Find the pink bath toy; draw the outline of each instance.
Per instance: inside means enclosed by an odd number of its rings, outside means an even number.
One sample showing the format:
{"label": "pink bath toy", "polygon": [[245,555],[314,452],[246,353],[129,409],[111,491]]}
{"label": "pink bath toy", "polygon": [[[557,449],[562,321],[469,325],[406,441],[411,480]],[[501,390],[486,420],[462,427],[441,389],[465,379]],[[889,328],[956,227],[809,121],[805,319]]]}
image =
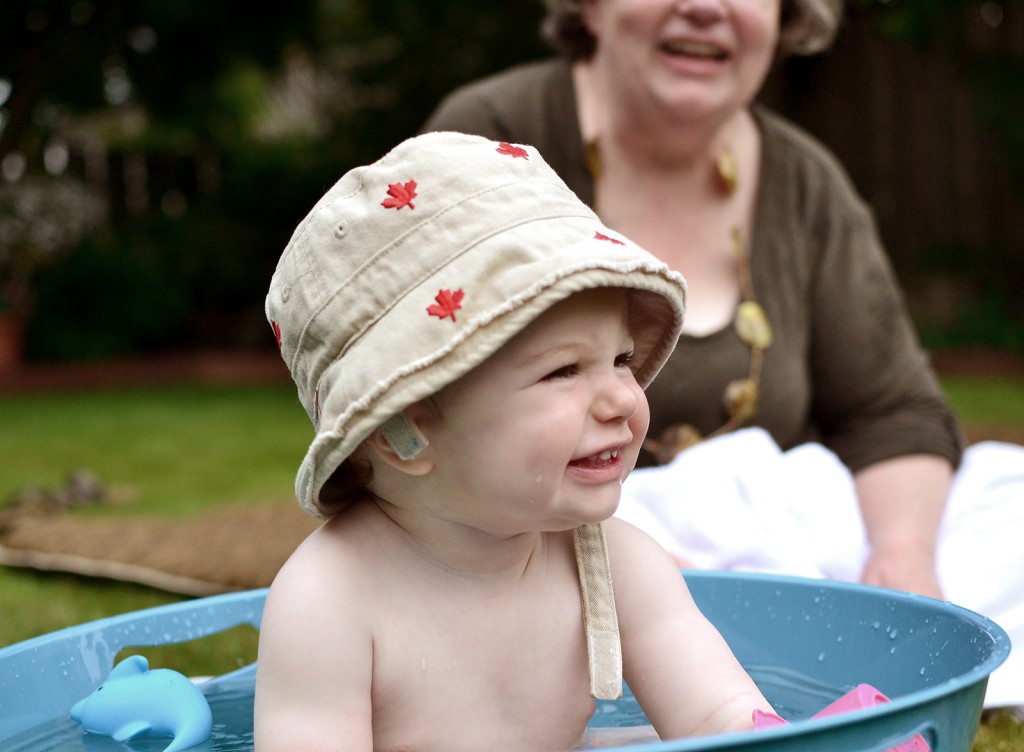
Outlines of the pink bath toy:
{"label": "pink bath toy", "polygon": [[[888,697],[875,688],[867,684],[860,684],[812,716],[818,718],[830,716],[865,708],[873,707],[890,701]],[[787,721],[776,714],[755,710],[753,716],[755,730],[771,728],[789,725]],[[922,736],[919,734],[907,741],[890,748],[887,752],[930,752],[930,747]]]}

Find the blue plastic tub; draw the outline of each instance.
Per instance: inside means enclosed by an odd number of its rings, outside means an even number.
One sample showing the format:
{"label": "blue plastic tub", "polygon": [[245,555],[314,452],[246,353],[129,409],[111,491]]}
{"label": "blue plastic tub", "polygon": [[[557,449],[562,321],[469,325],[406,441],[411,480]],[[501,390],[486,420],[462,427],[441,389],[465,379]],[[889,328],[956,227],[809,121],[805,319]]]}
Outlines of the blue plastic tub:
{"label": "blue plastic tub", "polygon": [[[881,752],[920,733],[934,752],[970,752],[989,674],[1005,660],[1011,646],[1003,629],[983,616],[937,600],[857,585],[777,576],[712,572],[686,572],[686,578],[701,609],[713,621],[770,700],[793,725],[757,732],[617,747],[638,752],[684,752],[694,750],[728,750],[732,752]],[[84,624],[0,649],[0,748],[14,752],[39,752],[43,750],[161,750],[168,740],[136,740],[125,744],[83,733],[67,716],[71,706],[105,680],[120,649],[191,641],[245,623],[258,628],[266,590],[210,597],[146,610]],[[210,680],[201,685],[214,712],[214,740],[195,749],[222,752],[251,749],[254,670],[252,666]],[[889,703],[835,717],[810,719],[817,710],[861,682],[873,685],[893,700]],[[638,726],[646,721],[629,695],[622,700],[599,704],[592,726]]]}

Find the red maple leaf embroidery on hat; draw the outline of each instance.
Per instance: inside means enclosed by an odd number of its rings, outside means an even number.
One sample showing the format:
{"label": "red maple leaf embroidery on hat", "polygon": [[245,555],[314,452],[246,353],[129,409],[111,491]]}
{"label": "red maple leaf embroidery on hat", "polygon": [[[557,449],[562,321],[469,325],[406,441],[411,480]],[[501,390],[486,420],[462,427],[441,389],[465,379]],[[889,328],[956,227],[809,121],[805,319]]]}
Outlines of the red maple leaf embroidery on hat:
{"label": "red maple leaf embroidery on hat", "polygon": [[529,154],[524,148],[502,141],[496,150],[498,153],[516,158],[529,159]]}
{"label": "red maple leaf embroidery on hat", "polygon": [[386,208],[394,208],[398,210],[407,205],[411,210],[415,208],[412,199],[416,197],[416,190],[417,184],[415,180],[411,180],[403,184],[399,183],[388,184],[388,192],[389,198],[384,199],[380,204]]}
{"label": "red maple leaf embroidery on hat", "polygon": [[595,234],[594,239],[602,240],[610,242],[617,245],[626,245],[623,241],[605,235],[598,231],[596,231]]}
{"label": "red maple leaf embroidery on hat", "polygon": [[432,315],[442,319],[450,316],[453,322],[456,321],[455,312],[461,308],[461,302],[464,296],[464,291],[460,289],[453,292],[449,289],[441,289],[435,298],[436,303],[427,307],[427,312]]}
{"label": "red maple leaf embroidery on hat", "polygon": [[271,321],[272,328],[274,333],[277,345],[279,349],[282,347],[282,342],[281,329],[279,324],[275,321]]}

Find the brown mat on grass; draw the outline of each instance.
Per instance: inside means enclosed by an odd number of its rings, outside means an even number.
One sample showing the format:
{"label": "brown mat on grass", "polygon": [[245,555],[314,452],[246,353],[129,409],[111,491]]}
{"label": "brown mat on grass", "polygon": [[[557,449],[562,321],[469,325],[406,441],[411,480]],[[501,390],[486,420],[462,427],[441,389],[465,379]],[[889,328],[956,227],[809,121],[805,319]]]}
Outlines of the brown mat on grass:
{"label": "brown mat on grass", "polygon": [[197,596],[268,586],[290,553],[320,523],[291,502],[228,505],[183,519],[156,519],[133,516],[87,517],[67,511],[51,514],[26,514],[8,518],[0,533],[0,564],[102,577],[138,583],[181,594]]}

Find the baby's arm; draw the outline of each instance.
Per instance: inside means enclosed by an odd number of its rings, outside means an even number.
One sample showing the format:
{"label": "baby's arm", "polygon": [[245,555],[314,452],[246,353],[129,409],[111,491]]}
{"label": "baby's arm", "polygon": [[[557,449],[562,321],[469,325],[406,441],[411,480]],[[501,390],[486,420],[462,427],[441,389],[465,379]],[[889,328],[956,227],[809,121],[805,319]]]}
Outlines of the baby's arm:
{"label": "baby's arm", "polygon": [[314,749],[329,752],[369,752],[373,749],[371,705],[372,641],[365,621],[353,604],[359,602],[344,585],[344,575],[319,568],[299,555],[287,563],[271,587],[262,619],[257,668],[254,727],[256,752],[270,752]]}
{"label": "baby's arm", "polygon": [[622,642],[624,677],[662,739],[697,736],[752,728],[752,711],[757,708],[771,712],[771,708],[714,626],[701,615],[675,563],[655,541],[638,529],[616,518],[605,522]]}

